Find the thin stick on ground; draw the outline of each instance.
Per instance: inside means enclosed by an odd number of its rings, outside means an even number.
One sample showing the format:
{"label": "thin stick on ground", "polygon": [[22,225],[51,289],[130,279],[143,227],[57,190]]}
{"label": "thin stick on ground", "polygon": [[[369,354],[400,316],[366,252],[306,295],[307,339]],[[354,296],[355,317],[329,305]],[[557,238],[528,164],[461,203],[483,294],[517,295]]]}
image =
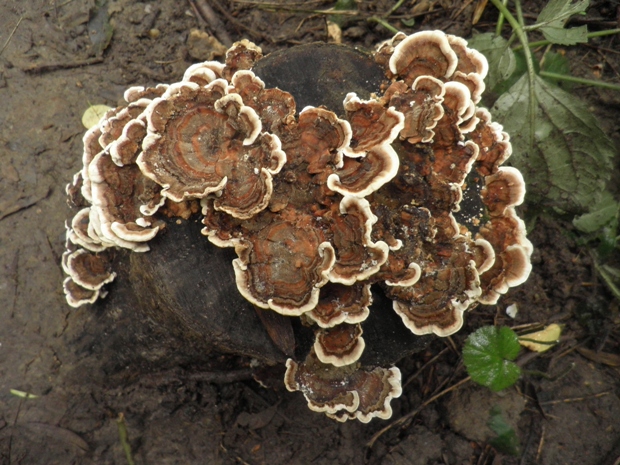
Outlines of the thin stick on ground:
{"label": "thin stick on ground", "polygon": [[101,63],[104,61],[102,57],[96,57],[88,59],[69,62],[59,63],[52,63],[37,65],[26,67],[22,69],[25,73],[36,74],[65,69],[69,69],[81,67]]}
{"label": "thin stick on ground", "polygon": [[24,18],[25,17],[21,16],[18,21],[17,23],[9,35],[9,36],[5,42],[5,43],[0,51],[0,55],[2,55],[2,54],[10,42],[16,31],[19,26]]}
{"label": "thin stick on ground", "polygon": [[540,405],[551,405],[563,403],[581,402],[590,399],[602,397],[609,394],[614,392],[610,390],[587,396],[569,398],[552,400],[548,401],[540,402]]}
{"label": "thin stick on ground", "polygon": [[415,409],[397,420],[378,431],[368,442],[366,446],[369,450],[373,447],[375,442],[386,432],[394,427],[402,425],[413,418],[427,406],[445,395],[471,380],[470,375],[426,400]]}
{"label": "thin stick on ground", "polygon": [[223,45],[230,47],[233,42],[228,33],[223,23],[208,3],[203,0],[188,0],[193,9],[195,10],[199,18],[203,20],[208,25],[212,32]]}
{"label": "thin stick on ground", "polygon": [[135,463],[133,459],[131,448],[129,441],[125,419],[124,415],[122,412],[118,414],[117,422],[119,437],[123,450],[125,454],[128,465],[134,465]]}
{"label": "thin stick on ground", "polygon": [[403,385],[403,389],[408,385],[424,371],[429,365],[433,363],[442,356],[449,350],[449,347],[445,347],[445,348],[429,360],[412,375],[407,380]]}
{"label": "thin stick on ground", "polygon": [[211,0],[215,7],[215,8],[219,10],[221,14],[225,16],[227,20],[237,28],[245,30],[253,39],[258,40],[269,41],[273,42],[273,39],[271,37],[258,32],[247,26],[243,23],[237,19],[223,6],[221,4],[218,0]]}

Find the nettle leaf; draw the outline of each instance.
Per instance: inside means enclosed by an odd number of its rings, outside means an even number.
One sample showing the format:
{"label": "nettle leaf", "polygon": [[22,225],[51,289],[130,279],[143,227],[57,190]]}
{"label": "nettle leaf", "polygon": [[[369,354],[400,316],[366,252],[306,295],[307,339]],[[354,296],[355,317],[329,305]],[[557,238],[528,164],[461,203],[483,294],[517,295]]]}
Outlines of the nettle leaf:
{"label": "nettle leaf", "polygon": [[[548,83],[539,76],[535,76],[534,87],[537,107],[534,125],[528,117],[530,106],[527,74],[526,74],[495,102],[493,114],[511,136],[513,155],[509,161],[521,171],[526,179],[530,201],[544,201],[567,212],[585,212],[598,202],[612,171],[611,161],[615,154],[613,142],[605,135],[587,107],[572,95]],[[532,132],[534,136],[534,146],[530,147]]]}
{"label": "nettle leaf", "polygon": [[507,41],[501,36],[497,37],[492,33],[478,34],[468,40],[468,45],[482,53],[487,58],[489,65],[489,71],[485,81],[487,87],[492,90],[500,83],[508,79],[515,70],[516,64],[515,54],[509,46]]}
{"label": "nettle leaf", "polygon": [[479,384],[486,386],[495,391],[501,390],[514,384],[521,374],[521,369],[513,361],[521,350],[517,336],[509,327],[503,327],[485,326],[472,333],[467,339],[463,351],[463,357],[466,368],[473,381]]}
{"label": "nettle leaf", "polygon": [[506,421],[500,408],[495,405],[491,410],[489,419],[487,425],[497,436],[490,441],[490,444],[497,450],[502,453],[517,456],[520,454],[520,446],[518,438],[514,429]]}
{"label": "nettle leaf", "polygon": [[615,201],[611,193],[605,190],[601,199],[596,205],[595,204],[589,212],[574,219],[572,224],[579,230],[586,233],[592,233],[597,231],[617,220],[620,206],[617,201]]}
{"label": "nettle leaf", "polygon": [[589,4],[589,0],[580,0],[573,4],[571,0],[551,0],[543,9],[539,15],[533,29],[540,29],[547,40],[555,44],[566,45],[571,45],[587,42],[587,27],[583,26],[566,29],[564,27],[569,18],[576,14],[585,14],[585,11]]}
{"label": "nettle leaf", "polygon": [[[544,56],[544,60],[540,66],[540,70],[561,75],[570,76],[571,74],[569,61],[565,54],[549,51]],[[545,75],[545,79],[563,89],[570,92],[575,85],[574,83],[566,80],[550,78]]]}

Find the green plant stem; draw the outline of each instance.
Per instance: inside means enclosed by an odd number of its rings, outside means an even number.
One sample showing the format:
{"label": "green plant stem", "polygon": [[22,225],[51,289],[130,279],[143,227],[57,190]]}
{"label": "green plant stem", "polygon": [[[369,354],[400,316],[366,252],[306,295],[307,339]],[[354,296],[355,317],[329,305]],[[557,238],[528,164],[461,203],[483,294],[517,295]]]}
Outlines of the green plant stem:
{"label": "green plant stem", "polygon": [[[588,39],[606,36],[611,35],[620,34],[620,29],[609,29],[611,30],[598,31],[586,34]],[[530,42],[529,44],[530,50],[538,47],[548,45],[553,43],[547,40],[540,40],[542,41]],[[512,50],[516,51],[521,49],[523,45],[519,45]]]}
{"label": "green plant stem", "polygon": [[[499,0],[490,0],[509,23],[524,49],[528,75],[529,93],[529,111],[530,127],[535,129],[536,109],[535,80],[535,71],[533,59],[528,43],[528,39],[523,27],[524,27],[523,18],[520,1],[516,0],[515,4],[517,9],[518,20],[514,17],[503,3]],[[534,130],[532,129],[529,135],[529,146],[531,151],[534,145]]]}
{"label": "green plant stem", "polygon": [[135,465],[132,454],[131,448],[128,437],[125,419],[123,413],[119,413],[117,421],[120,442],[125,453],[128,465]]}
{"label": "green plant stem", "polygon": [[395,34],[399,32],[399,30],[394,27],[385,20],[382,18],[375,16],[371,16],[373,17],[368,18],[367,21],[372,22],[376,22],[390,31]]}
{"label": "green plant stem", "polygon": [[608,83],[576,77],[568,75],[544,71],[539,71],[539,75],[545,77],[570,82],[592,86],[594,86],[620,91],[620,85]]}
{"label": "green plant stem", "polygon": [[382,16],[385,18],[389,17],[390,15],[400,8],[400,7],[404,2],[406,0],[398,0],[396,4],[384,15]]}
{"label": "green plant stem", "polygon": [[[500,15],[499,15],[496,27],[496,31],[495,35],[500,37],[502,28],[503,28],[504,20],[505,19],[503,14],[500,10]],[[503,5],[506,6],[508,1],[509,0],[502,0]]]}
{"label": "green plant stem", "polygon": [[616,299],[620,299],[620,288],[614,283],[614,279],[603,267],[599,265],[595,257],[594,264],[596,269],[605,282],[609,289],[616,298]]}

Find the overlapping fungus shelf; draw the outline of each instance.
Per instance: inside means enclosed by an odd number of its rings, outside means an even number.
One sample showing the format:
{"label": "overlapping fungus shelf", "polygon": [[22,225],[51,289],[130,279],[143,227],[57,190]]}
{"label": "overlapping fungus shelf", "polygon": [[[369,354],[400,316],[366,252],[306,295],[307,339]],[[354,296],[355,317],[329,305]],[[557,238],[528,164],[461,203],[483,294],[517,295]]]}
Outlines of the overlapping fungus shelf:
{"label": "overlapping fungus shelf", "polygon": [[233,248],[237,256],[232,263],[239,293],[257,307],[300,319],[315,331],[315,341],[304,360],[288,359],[284,385],[291,391],[302,391],[310,408],[341,421],[354,418],[364,422],[391,416],[390,400],[402,393],[398,368],[360,365],[365,346],[363,327],[372,301],[371,285],[379,286],[408,330],[417,335],[449,336],[461,328],[465,311],[479,303],[490,304],[529,276],[532,247],[514,207],[522,203],[526,187],[518,170],[500,165],[512,154],[508,136],[479,104],[488,63],[462,39],[434,30],[406,36],[400,33],[377,49],[373,58],[385,75],[381,87],[367,100],[350,91],[338,110],[309,106],[299,109],[291,92],[268,86],[252,70],[263,58],[260,48],[245,40],[232,45],[224,63],[208,62],[190,66],[181,82],[149,88],[133,87],[125,92],[126,105],[110,111],[84,137],[83,167],[67,188],[71,203],[80,209],[67,225],[67,251],[63,258],[67,302],[74,307],[94,302],[116,276],[109,251],[119,247],[143,254],[164,226],[163,217],[190,215],[200,202],[204,236],[216,246]]}

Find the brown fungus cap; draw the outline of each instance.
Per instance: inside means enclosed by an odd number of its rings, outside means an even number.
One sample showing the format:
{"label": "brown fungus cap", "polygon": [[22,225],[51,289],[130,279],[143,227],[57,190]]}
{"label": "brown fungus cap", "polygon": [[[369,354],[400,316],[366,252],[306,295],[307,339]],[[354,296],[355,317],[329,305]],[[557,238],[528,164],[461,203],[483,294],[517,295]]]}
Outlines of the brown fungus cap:
{"label": "brown fungus cap", "polygon": [[260,73],[261,49],[245,39],[232,45],[223,63],[207,62],[190,66],[179,83],[148,88],[134,87],[125,92],[126,105],[110,111],[84,137],[83,168],[66,190],[73,206],[80,209],[67,226],[67,249],[62,265],[69,276],[63,285],[71,306],[95,301],[114,274],[106,250],[116,246],[144,252],[165,217],[190,217],[202,206],[204,233],[215,246],[234,248],[237,258],[232,263],[238,290],[251,304],[289,316],[301,316],[304,325],[313,327],[317,339],[304,362],[287,361],[286,388],[303,392],[311,408],[338,420],[390,418],[390,400],[401,394],[399,369],[359,367],[365,344],[360,323],[370,324],[371,286],[377,283],[411,333],[448,336],[461,328],[465,311],[479,303],[493,304],[510,288],[523,282],[530,273],[532,246],[514,208],[522,202],[526,187],[517,169],[501,166],[511,153],[509,137],[485,109],[478,107],[488,69],[484,56],[468,47],[465,40],[437,31],[426,31],[407,36],[401,32],[380,46],[373,58],[385,82],[376,82],[376,91],[344,89],[337,108],[307,106],[298,112],[302,96],[286,85],[266,84],[272,78]]}
{"label": "brown fungus cap", "polygon": [[439,31],[424,31],[408,36],[397,44],[389,61],[389,70],[410,86],[419,76],[429,76],[441,79],[451,77],[458,65],[458,57],[451,47],[446,35]]}
{"label": "brown fungus cap", "polygon": [[244,103],[256,111],[262,123],[263,130],[278,134],[286,129],[282,128],[294,122],[296,107],[295,100],[291,94],[276,88],[272,88],[266,89],[264,82],[251,71],[245,70],[240,70],[233,75],[231,82],[231,87],[230,91],[240,95]]}
{"label": "brown fungus cap", "polygon": [[224,70],[225,66],[223,63],[212,61],[197,63],[189,67],[185,72],[182,81],[193,82],[202,86],[206,86],[214,80],[222,78],[222,74]]}
{"label": "brown fungus cap", "polygon": [[63,283],[63,289],[68,305],[74,308],[77,308],[83,305],[94,303],[100,296],[100,289],[94,290],[87,289],[79,285],[71,278],[67,277]]}
{"label": "brown fungus cap", "polygon": [[382,98],[386,103],[400,112],[404,114],[404,126],[400,133],[400,138],[406,140],[410,143],[429,142],[433,140],[435,127],[438,120],[442,118],[444,113],[441,105],[445,92],[445,86],[441,81],[430,76],[419,76],[410,87],[401,81],[394,82],[386,91]]}
{"label": "brown fungus cap", "polygon": [[222,77],[230,81],[235,73],[240,70],[250,70],[263,56],[261,48],[247,39],[242,40],[234,43],[229,49],[226,54],[225,63],[225,67],[222,71]]}
{"label": "brown fungus cap", "polygon": [[102,152],[89,164],[89,173],[92,185],[92,205],[89,219],[95,218],[98,237],[119,247],[127,248],[136,251],[145,251],[149,248],[144,244],[155,236],[158,230],[158,226],[151,226],[151,219],[142,215],[140,208],[145,200],[153,195],[159,196],[159,191],[151,180],[143,176],[137,165],[131,164],[120,167],[114,163],[107,152]]}
{"label": "brown fungus cap", "polygon": [[369,422],[374,417],[386,419],[391,417],[392,411],[390,403],[392,398],[399,397],[402,392],[400,371],[396,368],[376,368],[372,370],[362,369],[355,364],[338,367],[321,363],[312,351],[303,363],[297,363],[290,359],[287,362],[287,370],[284,378],[287,389],[292,392],[301,391],[308,402],[308,406],[312,411],[323,412],[340,421],[356,418],[365,423]]}
{"label": "brown fungus cap", "polygon": [[452,77],[454,81],[459,82],[467,86],[471,93],[473,102],[477,104],[480,100],[481,96],[485,89],[484,79],[488,72],[488,63],[485,57],[481,53],[474,49],[469,48],[466,40],[452,35],[446,35],[452,49],[456,53],[458,61],[456,69]]}
{"label": "brown fungus cap", "polygon": [[316,334],[314,349],[318,359],[325,364],[331,364],[337,367],[348,365],[356,362],[364,351],[365,343],[362,337],[363,331],[360,324],[340,324],[331,328],[319,329]]}
{"label": "brown fungus cap", "polygon": [[288,209],[277,216],[281,217],[245,240],[240,240],[235,248],[239,258],[233,261],[238,288],[242,295],[255,305],[264,308],[270,308],[284,315],[298,316],[312,309],[317,305],[320,288],[328,282],[328,277],[336,259],[333,247],[329,242],[322,241],[323,237],[313,226],[314,221],[312,217]]}
{"label": "brown fungus cap", "polygon": [[260,133],[262,125],[254,109],[245,105],[237,94],[229,94],[224,80],[215,80],[204,88],[190,82],[171,86],[169,90],[147,108],[148,134],[143,143],[143,151],[137,162],[144,174],[163,187],[162,194],[177,202],[190,198],[202,198],[209,194],[218,194],[215,208],[240,218],[249,218],[266,207],[272,192],[272,175],[280,171],[287,158],[280,148],[280,142],[276,135]]}
{"label": "brown fungus cap", "polygon": [[73,252],[66,252],[63,258],[63,266],[64,270],[76,284],[86,289],[93,290],[99,290],[103,285],[113,281],[117,274],[111,270],[111,263],[108,256],[104,253],[102,254],[92,253],[83,249],[78,249]]}
{"label": "brown fungus cap", "polygon": [[363,322],[369,316],[369,307],[372,302],[372,297],[370,289],[370,284],[361,284],[357,283],[350,286],[346,286],[338,283],[327,283],[321,290],[319,301],[314,309],[304,314],[307,319],[323,328],[329,328],[344,323],[354,324]]}

